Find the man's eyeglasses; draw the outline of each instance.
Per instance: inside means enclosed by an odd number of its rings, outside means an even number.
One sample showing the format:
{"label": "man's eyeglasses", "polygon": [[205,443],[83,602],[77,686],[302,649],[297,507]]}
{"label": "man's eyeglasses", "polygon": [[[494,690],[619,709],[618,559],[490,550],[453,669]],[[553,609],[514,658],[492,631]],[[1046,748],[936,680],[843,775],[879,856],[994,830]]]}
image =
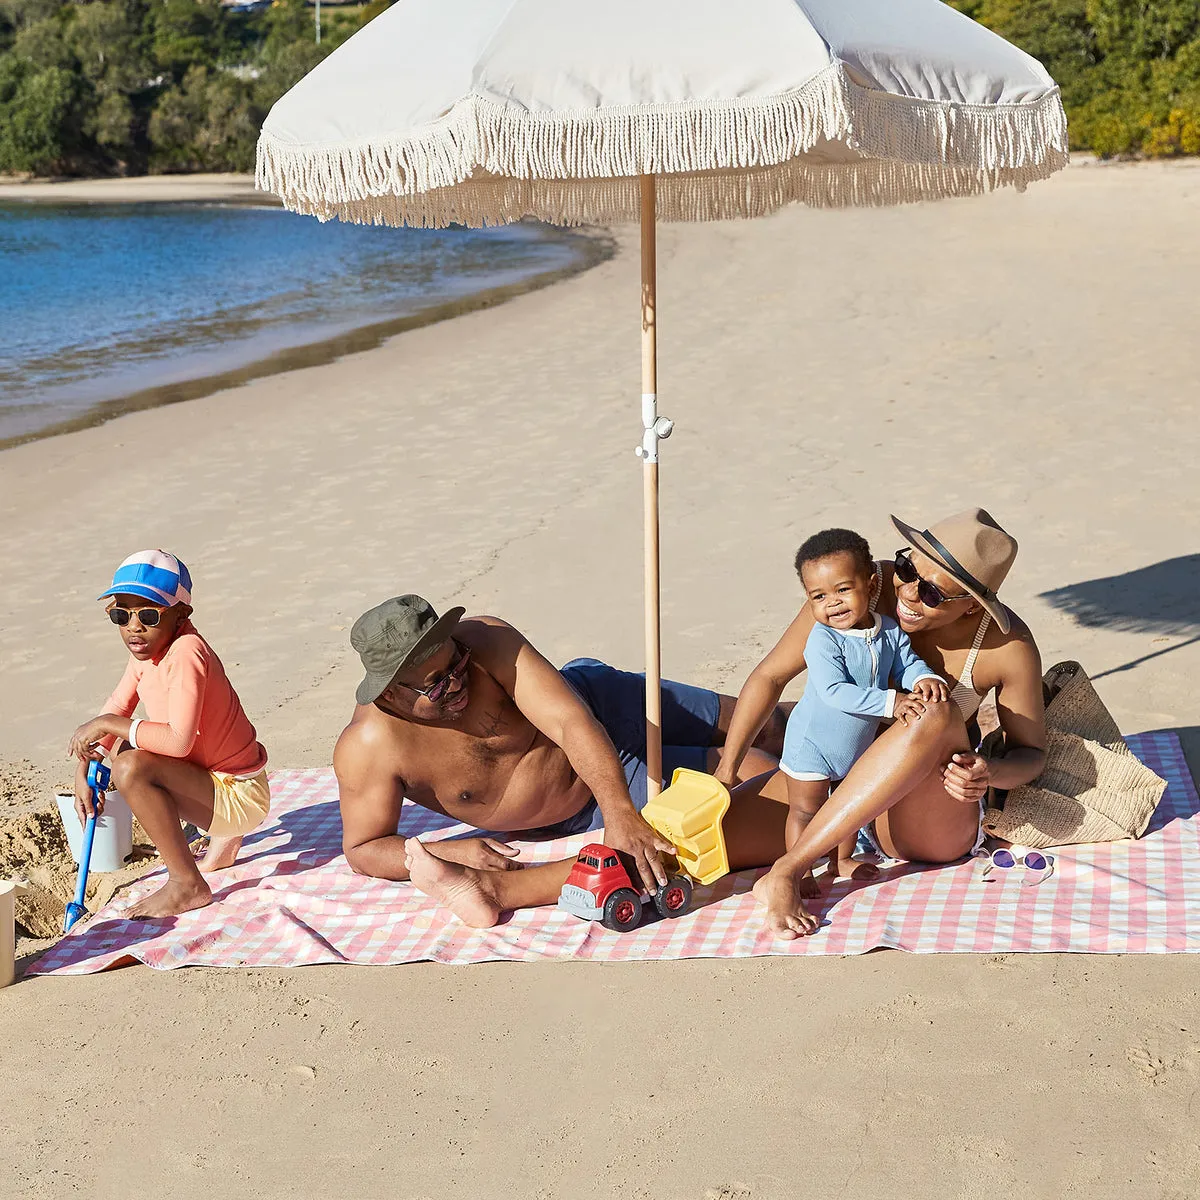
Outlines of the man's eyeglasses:
{"label": "man's eyeglasses", "polygon": [[965,592],[957,595],[947,596],[933,583],[920,576],[911,560],[911,550],[903,549],[896,552],[894,566],[896,577],[904,584],[918,583],[918,596],[922,604],[930,608],[937,608],[941,603],[973,598]]}
{"label": "man's eyeglasses", "polygon": [[163,609],[155,608],[145,608],[133,610],[117,606],[113,606],[107,610],[109,618],[113,624],[124,627],[128,624],[131,616],[136,615],[141,625],[147,628],[153,628],[159,625]]}
{"label": "man's eyeglasses", "polygon": [[452,639],[455,647],[460,653],[456,661],[440,676],[431,684],[423,688],[407,684],[400,685],[437,704],[441,702],[451,685],[458,682],[465,674],[469,665],[471,652]]}

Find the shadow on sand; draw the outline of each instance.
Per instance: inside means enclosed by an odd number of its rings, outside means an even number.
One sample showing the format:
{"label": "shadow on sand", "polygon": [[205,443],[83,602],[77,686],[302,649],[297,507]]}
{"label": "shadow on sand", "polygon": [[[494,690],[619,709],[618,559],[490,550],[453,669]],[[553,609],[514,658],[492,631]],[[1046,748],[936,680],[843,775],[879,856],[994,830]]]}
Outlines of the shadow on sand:
{"label": "shadow on sand", "polygon": [[1096,679],[1128,670],[1185,646],[1200,642],[1200,553],[1175,558],[1122,574],[1091,580],[1040,593],[1052,606],[1071,615],[1084,627],[1103,628],[1182,639],[1093,676]]}
{"label": "shadow on sand", "polygon": [[[1171,643],[1091,676],[1094,680],[1124,672],[1200,641],[1200,553],[1181,556],[1122,574],[1091,580],[1040,593],[1052,606],[1074,617],[1081,626],[1153,635]],[[1178,734],[1192,777],[1200,780],[1200,726],[1186,726],[1170,730]]]}

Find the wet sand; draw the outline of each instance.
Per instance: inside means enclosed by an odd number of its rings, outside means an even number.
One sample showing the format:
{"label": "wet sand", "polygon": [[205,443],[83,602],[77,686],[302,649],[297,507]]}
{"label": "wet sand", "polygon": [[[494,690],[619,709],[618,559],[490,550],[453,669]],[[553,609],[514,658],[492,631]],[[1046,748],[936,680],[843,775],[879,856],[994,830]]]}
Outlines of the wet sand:
{"label": "wet sand", "polygon": [[[10,1063],[9,1104],[28,1117],[0,1147],[0,1165],[15,1194],[253,1196],[788,1198],[803,1194],[1172,1198],[1196,1194],[1200,1051],[1195,964],[1187,956],[907,956],[886,951],[857,959],[174,972],[132,968],[93,978],[26,980],[0,993]],[[734,691],[799,603],[790,559],[805,534],[835,522],[860,528],[881,555],[895,549],[888,512],[920,524],[978,502],[1022,543],[1005,597],[1036,631],[1046,660],[1082,659],[1125,731],[1181,728],[1195,771],[1200,758],[1193,680],[1200,671],[1200,511],[1196,478],[1200,168],[1186,165],[1075,169],[1026,193],[879,212],[787,211],[757,223],[663,228],[660,234],[660,393],[678,430],[662,450],[664,671]],[[0,537],[9,571],[0,580],[0,660],[6,664],[0,760],[31,759],[52,785],[70,777],[62,750],[71,729],[100,703],[121,668],[121,648],[93,600],[115,563],[143,543],[177,550],[196,577],[196,623],[216,645],[277,767],[327,764],[358,676],[346,633],[362,608],[403,590],[510,618],[557,662],[585,652],[636,668],[642,646],[636,233],[619,230],[617,255],[587,273],[493,309],[407,332],[367,352],[0,452]]]}

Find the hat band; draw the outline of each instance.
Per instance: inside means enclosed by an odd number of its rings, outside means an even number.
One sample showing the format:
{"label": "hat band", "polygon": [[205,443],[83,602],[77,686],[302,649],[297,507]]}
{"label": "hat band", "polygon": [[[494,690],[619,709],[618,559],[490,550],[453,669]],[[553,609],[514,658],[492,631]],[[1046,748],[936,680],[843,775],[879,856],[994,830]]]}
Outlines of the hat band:
{"label": "hat band", "polygon": [[997,602],[997,595],[962,566],[958,561],[948,550],[927,528],[921,535],[926,539],[960,581],[979,593],[982,598],[990,602]]}

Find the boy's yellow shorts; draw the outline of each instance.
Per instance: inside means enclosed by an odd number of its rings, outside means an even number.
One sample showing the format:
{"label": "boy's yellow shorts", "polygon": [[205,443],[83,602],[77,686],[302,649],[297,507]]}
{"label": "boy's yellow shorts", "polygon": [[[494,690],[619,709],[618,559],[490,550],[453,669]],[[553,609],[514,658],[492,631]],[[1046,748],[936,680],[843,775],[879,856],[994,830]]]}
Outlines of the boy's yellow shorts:
{"label": "boy's yellow shorts", "polygon": [[270,795],[266,769],[251,777],[241,777],[219,772],[211,772],[214,787],[213,818],[207,831],[212,837],[228,837],[245,835],[263,823],[269,813]]}

